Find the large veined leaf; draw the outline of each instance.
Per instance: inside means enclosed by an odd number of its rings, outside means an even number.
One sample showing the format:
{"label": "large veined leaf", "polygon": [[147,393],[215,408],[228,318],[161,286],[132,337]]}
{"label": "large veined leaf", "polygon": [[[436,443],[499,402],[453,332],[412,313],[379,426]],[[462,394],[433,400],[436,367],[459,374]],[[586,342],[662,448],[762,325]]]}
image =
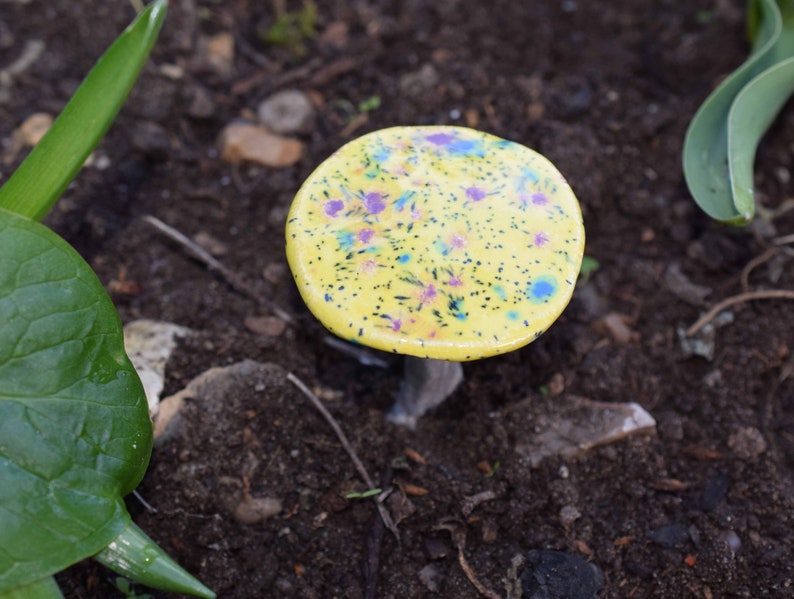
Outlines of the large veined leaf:
{"label": "large veined leaf", "polygon": [[152,430],[143,388],[123,349],[122,326],[111,301],[93,271],[69,245],[44,226],[0,208],[0,592],[42,578],[104,549],[130,522],[121,497],[133,490],[144,474],[150,456]]}
{"label": "large veined leaf", "polygon": [[0,599],[49,599],[62,597],[52,574],[90,555],[116,571],[154,587],[212,599],[214,593],[186,572],[130,521],[122,500],[141,480],[151,453],[152,429],[142,385],[123,349],[121,324],[108,296],[88,265],[58,235],[38,224],[94,149],[125,100],[156,39],[166,14],[167,0],[154,0],[105,52],[50,129],[0,191]]}
{"label": "large veined leaf", "polygon": [[748,0],[748,17],[750,33],[753,40],[753,50],[749,58],[716,88],[699,109],[689,126],[684,143],[683,164],[686,181],[695,201],[710,217],[732,224],[745,224],[753,218],[755,207],[753,184],[753,166],[758,143],[781,108],[794,91],[794,0]]}

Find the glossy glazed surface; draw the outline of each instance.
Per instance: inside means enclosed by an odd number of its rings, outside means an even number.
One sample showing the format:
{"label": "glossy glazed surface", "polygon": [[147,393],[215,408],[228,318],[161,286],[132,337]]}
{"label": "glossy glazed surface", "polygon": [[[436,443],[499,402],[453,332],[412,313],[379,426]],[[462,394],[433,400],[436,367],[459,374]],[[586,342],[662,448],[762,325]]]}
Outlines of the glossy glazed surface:
{"label": "glossy glazed surface", "polygon": [[330,331],[343,338],[387,351],[446,360],[467,361],[506,352],[531,342],[552,324],[570,300],[583,255],[584,231],[579,204],[563,177],[547,159],[525,146],[468,128],[440,126],[436,127],[397,127],[374,132],[347,143],[319,166],[299,190],[290,210],[286,231],[288,259],[301,295],[310,309]]}

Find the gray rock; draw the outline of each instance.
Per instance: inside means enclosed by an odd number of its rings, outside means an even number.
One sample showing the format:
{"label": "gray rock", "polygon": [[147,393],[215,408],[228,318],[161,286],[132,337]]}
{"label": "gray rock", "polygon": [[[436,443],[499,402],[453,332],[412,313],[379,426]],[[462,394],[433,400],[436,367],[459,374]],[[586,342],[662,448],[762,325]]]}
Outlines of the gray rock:
{"label": "gray rock", "polygon": [[315,109],[309,97],[304,93],[298,90],[285,90],[276,93],[259,104],[257,111],[259,121],[271,131],[282,134],[295,133],[309,133],[313,128],[315,117]]}
{"label": "gray rock", "polygon": [[444,576],[436,564],[429,564],[419,571],[419,578],[423,585],[431,592],[436,593],[440,591]]}
{"label": "gray rock", "polygon": [[666,549],[670,549],[683,546],[690,540],[690,533],[686,526],[679,524],[668,524],[660,527],[651,531],[647,534],[648,539],[655,544]]}
{"label": "gray rock", "polygon": [[604,584],[604,575],[598,567],[573,554],[563,552],[542,550],[533,550],[528,552],[526,566],[520,577],[523,599],[595,599]]}

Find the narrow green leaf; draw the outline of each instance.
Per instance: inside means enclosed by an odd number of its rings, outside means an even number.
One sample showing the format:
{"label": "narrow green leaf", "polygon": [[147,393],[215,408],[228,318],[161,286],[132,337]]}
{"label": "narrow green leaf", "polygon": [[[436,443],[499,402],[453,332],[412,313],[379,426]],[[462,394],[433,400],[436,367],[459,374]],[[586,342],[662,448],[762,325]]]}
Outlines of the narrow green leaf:
{"label": "narrow green leaf", "polygon": [[794,89],[794,68],[790,59],[794,56],[794,0],[751,0],[748,9],[748,30],[754,38],[753,51],[749,59],[727,78],[707,99],[698,111],[689,126],[684,143],[683,156],[684,173],[689,189],[698,205],[711,217],[731,224],[746,224],[754,216],[753,165],[758,143]]}
{"label": "narrow green leaf", "polygon": [[193,595],[207,599],[213,599],[215,594],[183,569],[175,562],[135,524],[130,522],[126,528],[104,549],[94,557],[97,561],[119,573],[145,585],[164,590]]}
{"label": "narrow green leaf", "polygon": [[18,588],[0,593],[0,599],[63,599],[63,595],[60,590],[57,583],[53,577],[47,577]]}
{"label": "narrow green leaf", "polygon": [[0,208],[0,458],[0,592],[41,579],[101,550],[122,531],[130,519],[121,497],[135,488],[147,468],[152,442],[152,429],[143,387],[124,351],[121,323],[111,301],[93,271],[69,245],[46,227]]}
{"label": "narrow green leaf", "polygon": [[40,221],[46,214],[81,168],[109,127],[127,97],[145,62],[161,28],[166,12],[167,0],[154,0],[121,35],[98,61],[44,137],[0,190],[0,207]]}

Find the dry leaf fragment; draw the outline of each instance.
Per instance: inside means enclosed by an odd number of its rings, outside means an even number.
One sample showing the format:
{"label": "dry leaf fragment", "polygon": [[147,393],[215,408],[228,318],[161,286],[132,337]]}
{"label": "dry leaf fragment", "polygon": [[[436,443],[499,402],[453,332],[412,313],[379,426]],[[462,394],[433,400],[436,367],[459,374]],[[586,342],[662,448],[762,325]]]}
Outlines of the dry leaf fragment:
{"label": "dry leaf fragment", "polygon": [[427,460],[420,454],[412,448],[406,448],[404,452],[407,458],[408,458],[415,462],[423,465],[427,465]]}
{"label": "dry leaf fragment", "polygon": [[629,545],[631,543],[637,538],[632,535],[627,535],[629,536],[624,536],[617,539],[613,542],[613,546],[617,547]]}
{"label": "dry leaf fragment", "polygon": [[686,490],[690,486],[689,483],[684,482],[677,479],[669,478],[664,478],[653,482],[651,486],[654,490],[668,492],[678,492]]}
{"label": "dry leaf fragment", "polygon": [[400,487],[406,495],[418,496],[422,496],[426,495],[430,492],[426,489],[410,483],[404,483],[400,485]]}
{"label": "dry leaf fragment", "polygon": [[689,446],[683,447],[681,451],[686,455],[702,461],[715,460],[722,459],[723,455],[714,450],[700,446],[691,445]]}

